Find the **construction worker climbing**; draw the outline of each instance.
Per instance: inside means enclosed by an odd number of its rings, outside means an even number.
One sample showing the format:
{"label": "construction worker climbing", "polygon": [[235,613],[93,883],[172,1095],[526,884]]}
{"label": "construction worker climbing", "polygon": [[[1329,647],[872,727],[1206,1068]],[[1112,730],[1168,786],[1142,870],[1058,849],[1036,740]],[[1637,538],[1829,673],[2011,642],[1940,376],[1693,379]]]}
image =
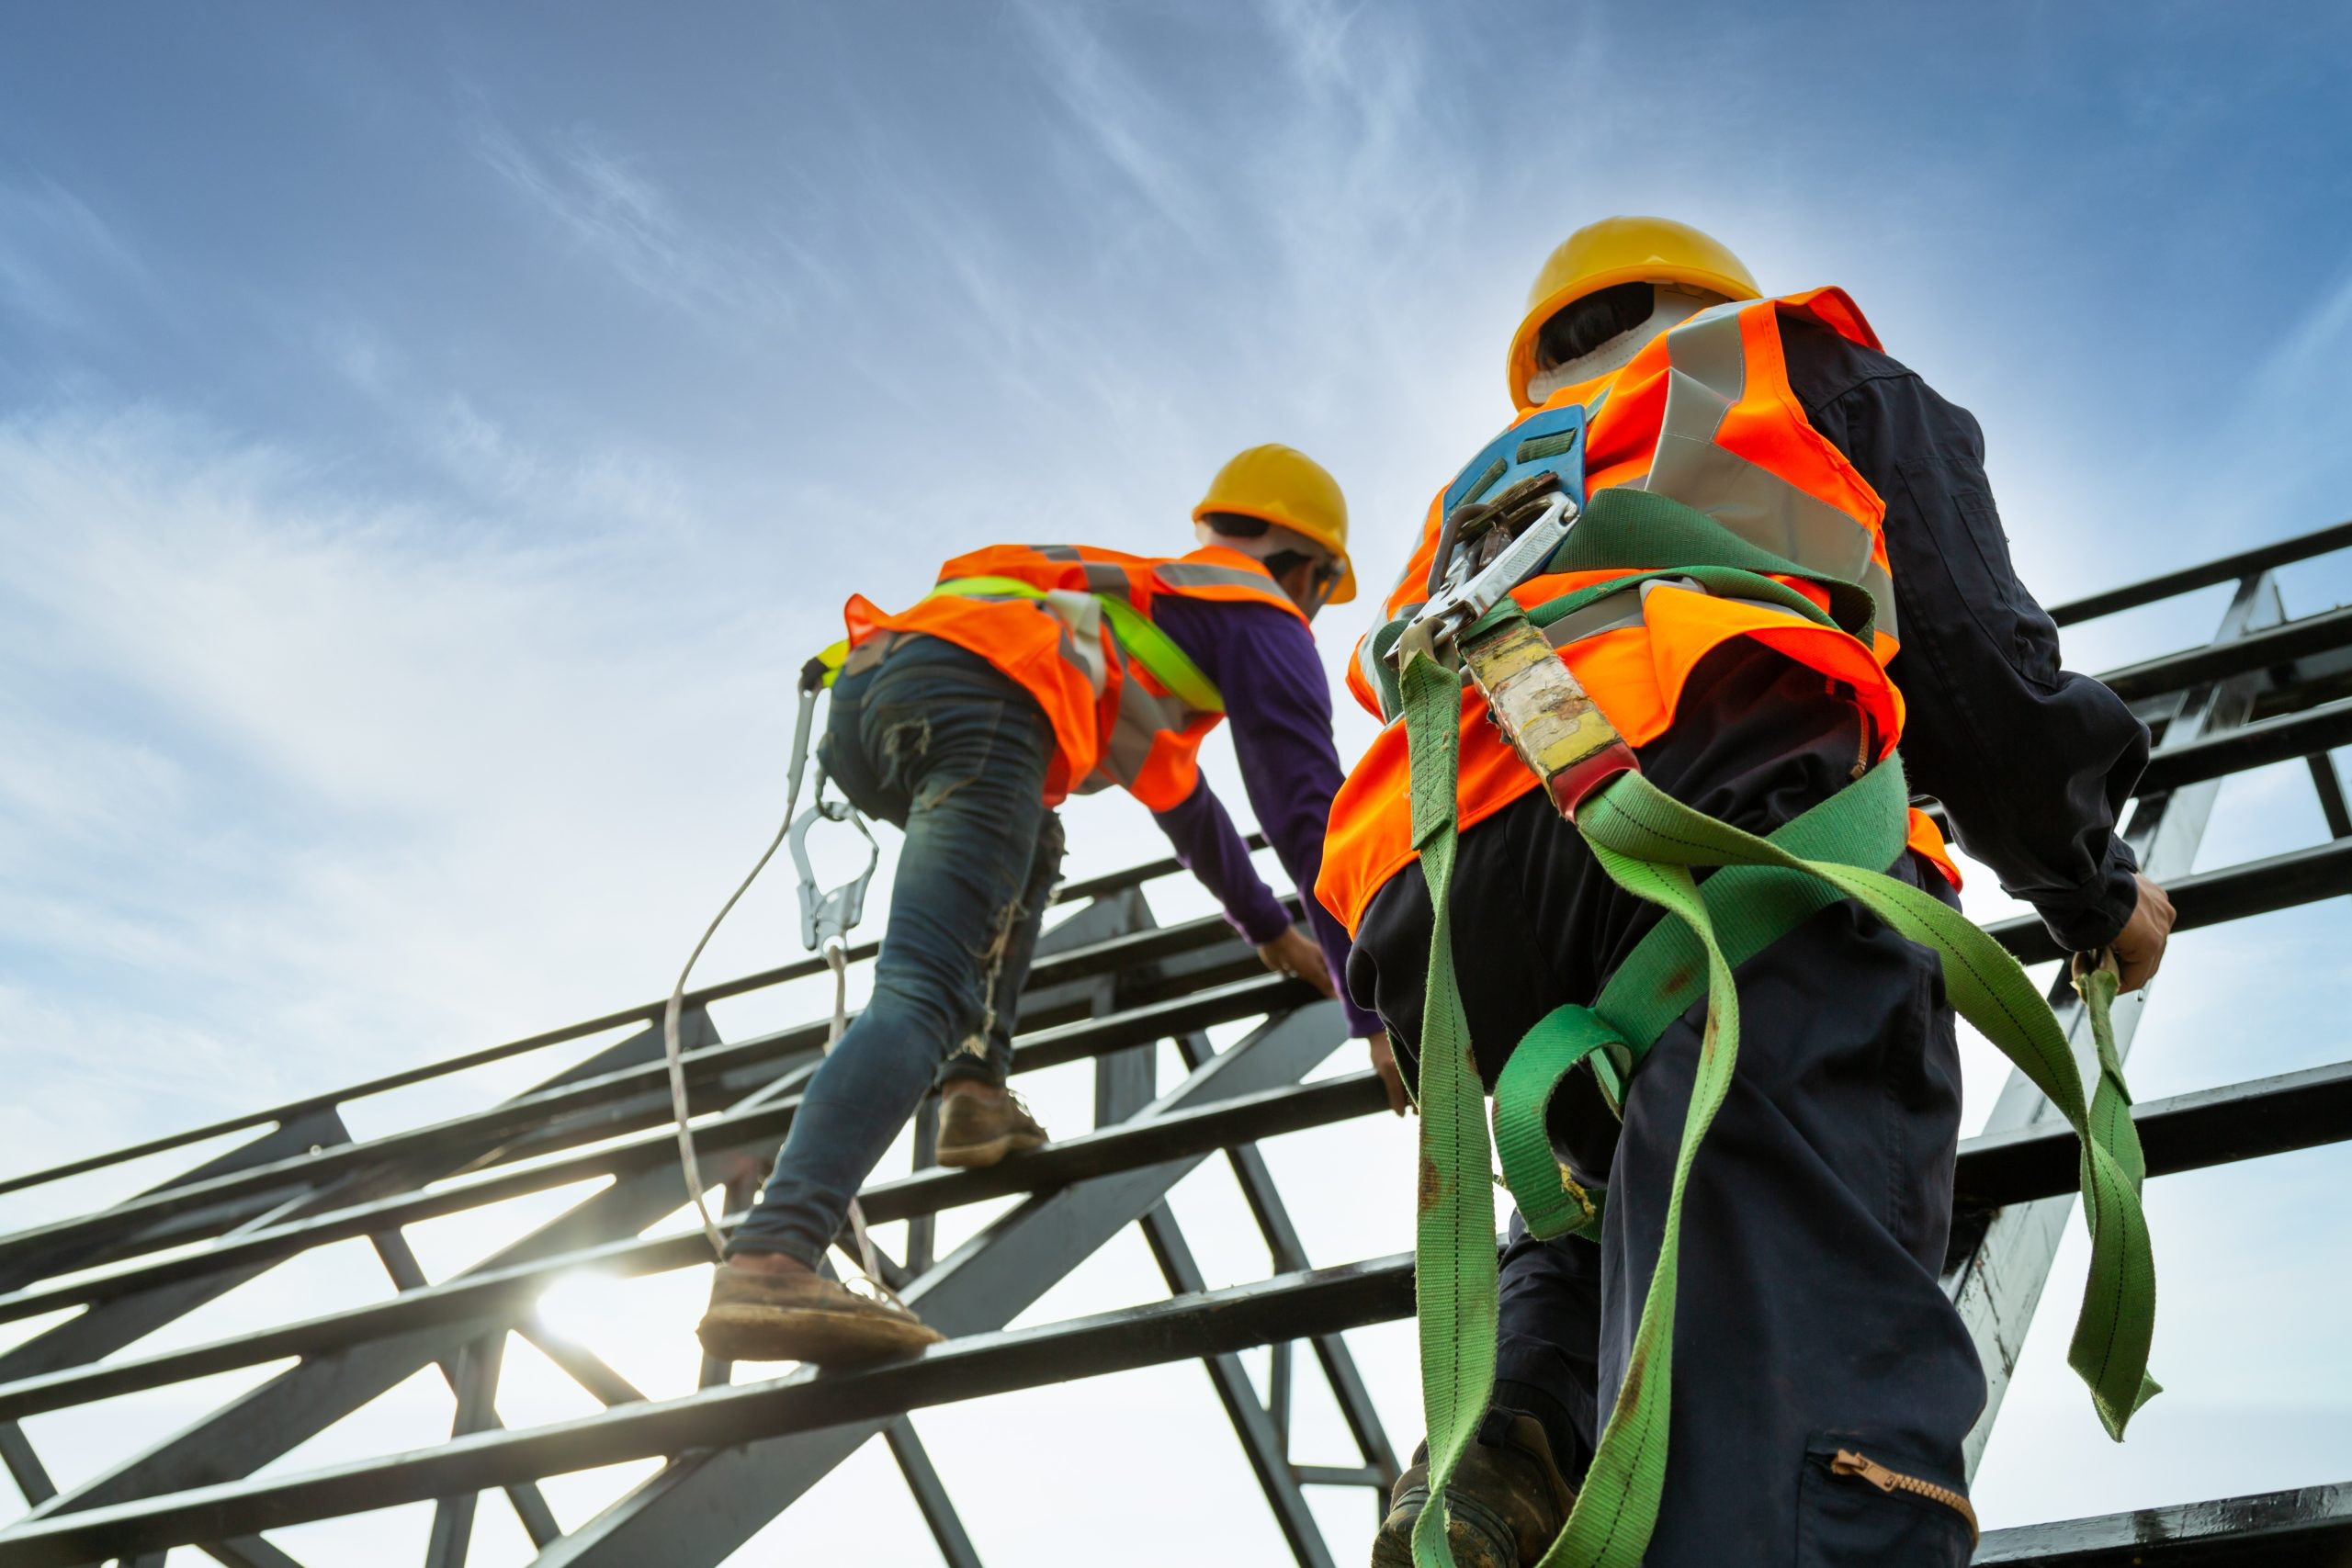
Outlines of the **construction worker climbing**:
{"label": "construction worker climbing", "polygon": [[[1078,547],[995,546],[947,562],[931,596],[894,615],[856,596],[847,603],[848,652],[834,689],[821,761],[856,807],[906,832],[870,1000],[809,1083],[761,1201],[730,1239],[698,1337],[715,1357],[844,1364],[907,1351],[942,1337],[901,1306],[860,1296],[815,1272],[866,1176],[935,1081],[944,1098],[937,1158],[944,1166],[983,1167],[1046,1142],[1046,1133],[1005,1086],[1018,1000],[1063,853],[1055,807],[1068,795],[1118,784],[1142,802],[1266,965],[1330,993],[1347,948],[1339,924],[1309,900],[1313,935],[1300,931],[1252,867],[1243,840],[1197,770],[1200,744],[1227,716],[1252,807],[1279,859],[1302,890],[1315,886],[1329,802],[1342,777],[1331,736],[1330,696],[1307,624],[1322,605],[1353,597],[1344,498],[1328,472],[1289,446],[1245,450],[1219,471],[1193,515],[1199,548],[1177,559],[1154,559]],[[1358,1035],[1380,1032],[1368,1011],[1349,1010]]]}
{"label": "construction worker climbing", "polygon": [[[1944,1260],[1961,1104],[1954,1006],[2017,1059],[2082,1135],[2095,1259],[2072,1357],[2113,1434],[2145,1396],[2154,1257],[2138,1207],[2139,1150],[2110,1050],[2088,1097],[2048,1010],[2007,955],[1956,915],[1958,873],[1909,789],[1939,796],[1961,841],[2073,952],[2108,956],[2127,990],[2155,973],[2173,912],[2113,829],[2147,753],[2146,729],[2104,686],[2060,670],[2055,629],[2013,573],[1973,420],[1886,354],[1856,305],[1836,288],[1768,299],[1726,247],[1679,222],[1619,217],[1580,229],[1544,264],[1507,360],[1516,419],[1432,501],[1420,543],[1349,682],[1388,723],[1337,797],[1317,893],[1354,935],[1346,988],[1385,1021],[1423,1106],[1418,1290],[1430,1440],[1391,1497],[1375,1565],[1961,1564],[1974,1540],[1961,1446],[1984,1398],[1976,1352],[1937,1280]],[[1483,1089],[1494,1094],[1494,1145],[1520,1210],[1497,1278]]]}

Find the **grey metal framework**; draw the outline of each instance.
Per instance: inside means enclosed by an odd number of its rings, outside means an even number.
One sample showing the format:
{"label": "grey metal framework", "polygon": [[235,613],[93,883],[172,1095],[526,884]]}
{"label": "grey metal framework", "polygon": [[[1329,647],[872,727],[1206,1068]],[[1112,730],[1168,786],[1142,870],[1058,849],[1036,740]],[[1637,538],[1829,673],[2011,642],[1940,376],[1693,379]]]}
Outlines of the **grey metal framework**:
{"label": "grey metal framework", "polygon": [[[1181,1359],[1202,1360],[1296,1562],[1331,1563],[1304,1487],[1387,1488],[1398,1464],[1342,1336],[1413,1311],[1408,1256],[1313,1268],[1256,1144],[1384,1108],[1369,1071],[1303,1081],[1342,1043],[1338,1010],[1295,982],[1266,975],[1219,919],[1156,925],[1142,888],[1176,867],[1166,861],[1063,888],[1059,901],[1080,907],[1049,935],[1024,997],[1015,1070],[1094,1062],[1096,1127],[990,1171],[930,1168],[930,1128],[918,1126],[915,1170],[865,1191],[871,1221],[909,1220],[907,1256],[886,1263],[895,1286],[951,1339],[919,1359],[849,1374],[729,1384],[727,1366],[705,1363],[698,1393],[655,1403],[595,1356],[538,1326],[532,1303],[567,1273],[639,1276],[705,1262],[699,1235],[640,1235],[681,1204],[655,1003],[0,1183],[6,1194],[243,1132],[251,1139],[129,1201],[0,1237],[0,1323],[81,1309],[0,1356],[0,1455],[28,1510],[0,1534],[0,1564],[153,1562],[185,1543],[226,1564],[287,1568],[269,1529],[404,1503],[435,1502],[427,1568],[463,1564],[480,1494],[502,1489],[548,1565],[718,1564],[871,1437],[884,1438],[948,1563],[979,1562],[908,1413],[951,1401]],[[2061,622],[2083,621],[2223,582],[2237,588],[2211,641],[2108,675],[2159,736],[2127,833],[2190,930],[2352,892],[2352,818],[2328,749],[2352,742],[2352,609],[2285,619],[2272,570],[2352,544],[2352,523],[2062,606]],[[2048,1270],[2075,1178],[2071,1136],[2018,1081],[1961,1156],[1948,1283],[1980,1344],[1994,1387],[1988,1428]],[[1976,1559],[1986,1563],[2333,1562],[2352,1560],[2351,1484],[1988,1534]],[[687,1074],[706,1157],[763,1156],[790,1123],[825,1031],[820,1023],[727,1043],[709,1021],[710,1002],[822,972],[812,959],[692,993]],[[2352,1062],[2138,1106],[2151,1174],[2185,1171],[2352,1136]],[[61,1491],[21,1427],[24,1417],[292,1357],[294,1364],[101,1475]],[[147,1335],[309,1248],[366,1236],[398,1289],[390,1299],[181,1348],[119,1355]],[[2222,778],[2244,769],[2307,758],[2331,840],[2254,863],[2187,874]],[[455,1393],[455,1428],[438,1446],[278,1477],[253,1473],[413,1375],[436,1366]],[[357,1141],[343,1122],[352,1102],[491,1062],[579,1042],[590,1054],[523,1094],[446,1122]],[[1208,1291],[1166,1199],[1180,1179],[1215,1156],[1229,1164],[1271,1257],[1267,1279]],[[403,1239],[403,1225],[592,1178],[610,1183],[467,1271],[430,1283]],[[1128,1224],[1140,1225],[1171,1299],[1063,1323],[1005,1325]],[[517,1431],[500,1427],[493,1401],[509,1334],[534,1344],[606,1407],[592,1416]],[[1344,1463],[1301,1463],[1290,1443],[1299,1349],[1329,1384],[1355,1450]],[[662,1468],[565,1533],[537,1488],[544,1476],[648,1457]],[[947,1207],[1011,1195],[1023,1200],[959,1248],[936,1256],[931,1217]],[[1991,928],[2027,963],[2061,957],[2036,920]],[[1166,1089],[1154,1080],[1158,1043],[1173,1041],[1187,1072]],[[1238,1356],[1272,1346],[1268,1395],[1261,1398]],[[1221,1052],[1205,1031],[1256,1021]],[[2139,1017],[2136,1001],[2117,1015],[2123,1043]]]}

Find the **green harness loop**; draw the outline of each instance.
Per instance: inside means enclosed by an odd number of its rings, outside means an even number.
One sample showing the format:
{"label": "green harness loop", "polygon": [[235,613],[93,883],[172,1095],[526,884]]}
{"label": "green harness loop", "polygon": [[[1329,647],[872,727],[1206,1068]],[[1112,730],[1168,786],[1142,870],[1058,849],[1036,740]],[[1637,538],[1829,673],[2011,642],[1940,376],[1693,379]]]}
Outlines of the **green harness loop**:
{"label": "green harness loop", "polygon": [[[2109,970],[2083,977],[2100,1069],[2089,1097],[2058,1021],[2014,957],[1942,900],[1883,873],[1904,850],[1907,798],[1899,761],[1891,756],[1852,785],[1762,839],[1676,802],[1636,773],[1619,774],[1581,803],[1574,821],[1606,875],[1668,914],[1619,966],[1592,1007],[1555,1009],[1519,1044],[1497,1082],[1492,1149],[1453,960],[1449,899],[1457,833],[1459,675],[1417,650],[1397,683],[1411,759],[1413,836],[1433,906],[1419,1082],[1422,1116],[1417,1229],[1417,1299],[1432,1495],[1413,1532],[1418,1568],[1455,1568],[1445,1538],[1444,1485],[1471,1441],[1492,1393],[1498,1303],[1492,1160],[1499,1149],[1504,1179],[1535,1235],[1599,1235],[1600,1201],[1559,1168],[1544,1133],[1544,1108],[1566,1074],[1589,1062],[1614,1104],[1654,1041],[1703,995],[1708,1010],[1668,1196],[1662,1243],[1621,1387],[1569,1521],[1542,1562],[1545,1568],[1635,1568],[1656,1526],[1667,1461],[1679,1225],[1689,1170],[1735,1072],[1740,1032],[1733,969],[1823,908],[1852,897],[1905,937],[1937,952],[1951,1004],[2026,1073],[2075,1131],[2093,1261],[2068,1356],[2111,1437],[2158,1387],[2146,1374],[2155,1299],[2153,1255],[2138,1193],[2145,1170],[2106,1012],[2116,981]],[[1660,496],[1603,491],[1561,552],[1577,566],[1623,563],[1668,539],[1691,551],[1701,564],[1645,576],[1691,578],[1713,589],[1770,601],[1867,638],[1876,608],[1860,588],[1792,571],[1699,513]],[[1831,614],[1761,574],[1761,569],[1828,585]],[[1528,614],[1540,624],[1577,608],[1562,600]],[[1627,586],[1614,581],[1567,597],[1586,602]],[[1598,517],[1622,520],[1577,544]],[[1622,493],[1641,503],[1604,507]],[[1714,867],[1702,888],[1691,872]]]}

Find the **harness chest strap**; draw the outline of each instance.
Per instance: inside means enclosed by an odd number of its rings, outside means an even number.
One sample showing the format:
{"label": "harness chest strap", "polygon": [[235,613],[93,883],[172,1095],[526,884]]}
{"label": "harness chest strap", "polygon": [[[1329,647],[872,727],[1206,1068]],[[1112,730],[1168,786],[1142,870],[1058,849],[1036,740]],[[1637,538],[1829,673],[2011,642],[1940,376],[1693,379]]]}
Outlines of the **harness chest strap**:
{"label": "harness chest strap", "polygon": [[[1890,758],[1863,781],[1766,840],[1676,803],[1634,772],[1611,779],[1582,803],[1575,821],[1607,875],[1669,914],[1620,969],[1595,1009],[1563,1009],[1537,1027],[1498,1084],[1498,1130],[1515,1197],[1555,1235],[1598,1226],[1589,1195],[1566,1184],[1542,1137],[1542,1104],[1575,1064],[1611,1061],[1625,1071],[1696,997],[1693,959],[1703,956],[1708,1018],[1669,1190],[1663,1241],[1617,1401],[1570,1520],[1543,1562],[1589,1568],[1634,1568],[1655,1526],[1666,1462],[1679,1221],[1689,1169],[1736,1064],[1738,1012],[1731,966],[1830,901],[1853,897],[1905,936],[1938,951],[1952,1003],[2025,1071],[2076,1131],[2094,1259],[2069,1356],[2112,1436],[2156,1388],[2144,1371],[2153,1327],[2154,1262],[2137,1191],[2144,1170],[2116,1056],[2101,1039],[2099,1081],[2087,1104],[2073,1055],[2046,1004],[2008,953],[1939,899],[1876,870],[1899,853],[1903,794],[1899,766]],[[1490,1168],[1478,1084],[1452,962],[1448,900],[1454,847],[1458,677],[1422,652],[1411,653],[1400,684],[1412,760],[1415,838],[1434,907],[1419,1084],[1423,1111],[1417,1273],[1433,1496],[1441,1497],[1491,1393],[1497,1300]],[[1425,1511],[1414,1540],[1422,1568],[1453,1568],[1439,1508]],[[1721,866],[1702,897],[1690,870]]]}

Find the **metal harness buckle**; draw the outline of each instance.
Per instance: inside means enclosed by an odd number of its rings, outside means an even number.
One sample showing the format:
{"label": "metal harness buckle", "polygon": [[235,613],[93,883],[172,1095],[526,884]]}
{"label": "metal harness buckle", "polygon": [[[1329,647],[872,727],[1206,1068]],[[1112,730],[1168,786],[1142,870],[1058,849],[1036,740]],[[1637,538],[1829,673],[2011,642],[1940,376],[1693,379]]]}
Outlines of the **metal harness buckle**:
{"label": "metal harness buckle", "polygon": [[[863,901],[879,862],[878,845],[864,819],[847,799],[828,800],[823,796],[827,779],[820,761],[812,804],[795,819],[788,836],[789,852],[799,875],[798,891],[804,946],[814,953],[829,942],[846,942],[847,934],[862,919]],[[852,879],[829,892],[820,888],[807,846],[808,831],[820,820],[850,823],[866,842],[866,861],[862,870]]]}
{"label": "metal harness buckle", "polygon": [[1634,752],[1539,629],[1517,614],[1464,642],[1465,635],[1522,583],[1538,575],[1582,513],[1556,474],[1543,471],[1485,505],[1463,508],[1446,518],[1431,575],[1431,596],[1400,636],[1391,654],[1400,669],[1418,652],[1462,669],[1486,702],[1488,718],[1539,781],[1562,816],[1573,818],[1577,807],[1604,782],[1623,772],[1639,770]]}
{"label": "metal harness buckle", "polygon": [[[1487,505],[1460,508],[1446,518],[1432,567],[1429,599],[1415,615],[1397,648],[1400,659],[1413,641],[1433,649],[1449,645],[1521,583],[1537,575],[1580,516],[1580,509],[1555,474],[1547,471],[1532,477]],[[1529,503],[1538,503],[1530,516]]]}

